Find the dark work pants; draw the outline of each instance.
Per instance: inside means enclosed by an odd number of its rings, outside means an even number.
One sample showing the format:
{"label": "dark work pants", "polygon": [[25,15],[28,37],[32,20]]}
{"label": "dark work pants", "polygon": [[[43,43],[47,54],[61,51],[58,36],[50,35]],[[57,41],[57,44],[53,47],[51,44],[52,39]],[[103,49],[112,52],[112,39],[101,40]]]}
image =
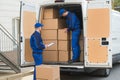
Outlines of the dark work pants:
{"label": "dark work pants", "polygon": [[42,53],[33,53],[34,63],[35,61],[34,72],[34,76],[33,80],[36,80],[36,66],[43,64],[42,63]]}
{"label": "dark work pants", "polygon": [[72,59],[74,61],[78,60],[80,57],[80,51],[81,53],[80,48],[79,42],[80,38],[80,29],[75,29],[77,30],[73,30],[72,33],[72,50],[73,54]]}

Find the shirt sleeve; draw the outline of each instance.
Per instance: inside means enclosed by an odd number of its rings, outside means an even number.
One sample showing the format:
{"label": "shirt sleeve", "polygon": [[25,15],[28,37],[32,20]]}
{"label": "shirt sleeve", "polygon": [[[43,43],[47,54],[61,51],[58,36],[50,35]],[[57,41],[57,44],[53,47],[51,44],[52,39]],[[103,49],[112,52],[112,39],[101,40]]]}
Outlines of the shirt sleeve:
{"label": "shirt sleeve", "polygon": [[74,13],[71,15],[71,22],[70,23],[72,28],[76,27],[75,26],[76,21],[76,17]]}
{"label": "shirt sleeve", "polygon": [[36,48],[34,46],[34,40],[33,36],[31,36],[30,41],[30,45],[32,49]]}

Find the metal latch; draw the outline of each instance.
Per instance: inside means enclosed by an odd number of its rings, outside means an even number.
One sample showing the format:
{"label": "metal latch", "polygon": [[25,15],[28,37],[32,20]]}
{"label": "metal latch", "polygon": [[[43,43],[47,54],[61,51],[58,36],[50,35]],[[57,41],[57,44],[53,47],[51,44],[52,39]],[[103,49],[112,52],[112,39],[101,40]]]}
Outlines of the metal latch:
{"label": "metal latch", "polygon": [[88,20],[88,17],[84,17],[84,20]]}
{"label": "metal latch", "polygon": [[100,44],[105,45],[109,45],[109,40],[108,42],[106,38],[102,38],[102,43]]}

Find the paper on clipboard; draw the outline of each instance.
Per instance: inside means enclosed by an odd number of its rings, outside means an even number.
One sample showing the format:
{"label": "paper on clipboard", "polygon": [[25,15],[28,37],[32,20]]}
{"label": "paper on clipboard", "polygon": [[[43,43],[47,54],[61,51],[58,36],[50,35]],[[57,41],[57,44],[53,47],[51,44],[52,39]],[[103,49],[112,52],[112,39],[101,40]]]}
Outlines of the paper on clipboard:
{"label": "paper on clipboard", "polygon": [[51,42],[53,43],[48,44],[48,47],[50,47],[54,45],[56,43]]}

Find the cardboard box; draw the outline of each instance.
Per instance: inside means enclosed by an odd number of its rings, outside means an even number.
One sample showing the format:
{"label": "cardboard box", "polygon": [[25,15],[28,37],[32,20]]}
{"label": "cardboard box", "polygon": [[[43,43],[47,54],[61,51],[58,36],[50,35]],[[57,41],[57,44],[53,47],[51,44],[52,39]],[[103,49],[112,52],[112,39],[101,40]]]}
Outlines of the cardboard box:
{"label": "cardboard box", "polygon": [[47,20],[42,20],[42,24],[44,24],[44,28],[43,26],[42,29],[61,29],[67,26],[65,26],[66,23],[64,19],[45,19]]}
{"label": "cardboard box", "polygon": [[70,49],[70,42],[68,41],[58,41],[58,50],[69,51]]}
{"label": "cardboard box", "polygon": [[[84,60],[84,51],[82,50],[80,54],[80,61],[83,62]],[[71,51],[70,59],[72,59],[73,52]]]}
{"label": "cardboard box", "polygon": [[36,66],[36,76],[37,80],[60,80],[60,70],[59,66],[43,65],[39,65],[41,66]]}
{"label": "cardboard box", "polygon": [[33,62],[34,61],[33,58],[32,54],[32,50],[30,46],[30,39],[25,39],[25,61],[28,62]]}
{"label": "cardboard box", "polygon": [[67,62],[69,60],[70,56],[70,55],[69,51],[59,51],[59,62]]}
{"label": "cardboard box", "polygon": [[45,40],[53,40],[57,39],[57,34],[58,36],[57,30],[42,30],[41,33],[42,39]]}
{"label": "cardboard box", "polygon": [[67,32],[66,34],[64,29],[59,29],[58,32],[58,40],[70,40],[70,33]]}
{"label": "cardboard box", "polygon": [[82,38],[79,43],[80,45],[81,50],[84,50],[84,40]]}
{"label": "cardboard box", "polygon": [[59,13],[58,9],[51,8],[47,8],[45,9],[44,10],[44,19],[48,19],[57,18],[59,17]]}
{"label": "cardboard box", "polygon": [[83,62],[84,60],[84,51],[81,51],[80,57],[80,61]]}
{"label": "cardboard box", "polygon": [[45,49],[46,50],[58,50],[58,41],[56,40],[44,40],[44,42],[43,40],[44,44],[50,44],[51,42],[55,43],[55,44]]}
{"label": "cardboard box", "polygon": [[58,51],[44,51],[43,54],[43,62],[58,62],[58,55],[59,57]]}

